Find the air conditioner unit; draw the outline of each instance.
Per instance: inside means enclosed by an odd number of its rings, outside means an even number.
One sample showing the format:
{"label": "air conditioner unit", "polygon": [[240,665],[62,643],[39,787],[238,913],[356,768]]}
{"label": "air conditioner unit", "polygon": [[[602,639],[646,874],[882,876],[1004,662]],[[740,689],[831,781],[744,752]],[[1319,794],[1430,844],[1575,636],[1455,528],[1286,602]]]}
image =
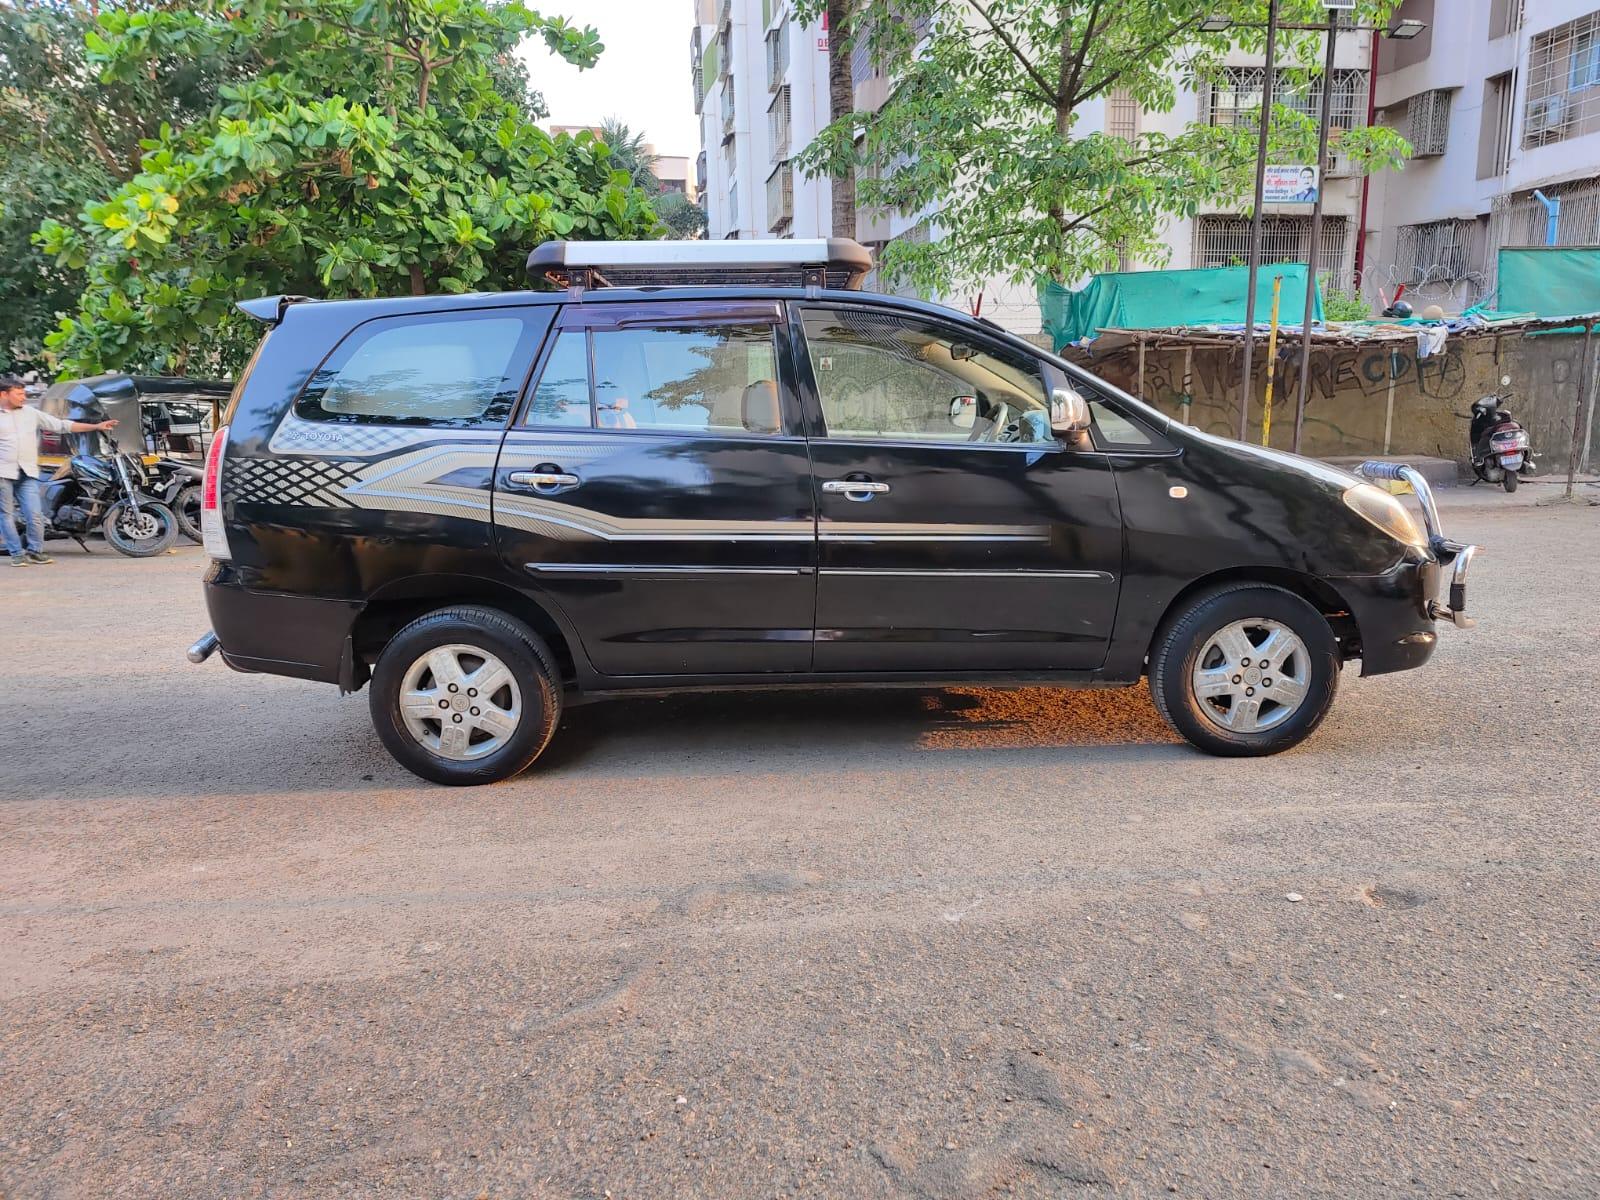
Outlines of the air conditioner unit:
{"label": "air conditioner unit", "polygon": [[1559,132],[1566,126],[1569,115],[1566,96],[1557,94],[1532,101],[1528,106],[1525,131],[1529,136],[1551,134]]}
{"label": "air conditioner unit", "polygon": [[1356,7],[1356,0],[1323,0],[1323,5],[1327,10],[1346,11],[1353,11]]}

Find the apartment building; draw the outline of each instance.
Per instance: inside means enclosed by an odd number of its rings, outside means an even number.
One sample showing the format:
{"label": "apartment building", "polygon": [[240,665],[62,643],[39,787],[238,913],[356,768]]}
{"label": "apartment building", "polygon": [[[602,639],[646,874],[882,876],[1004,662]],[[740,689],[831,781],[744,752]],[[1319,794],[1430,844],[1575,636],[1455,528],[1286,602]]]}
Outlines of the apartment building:
{"label": "apartment building", "polygon": [[[1416,155],[1403,171],[1376,176],[1371,185],[1371,207],[1382,216],[1368,245],[1367,293],[1405,283],[1410,297],[1456,309],[1484,300],[1494,292],[1497,249],[1507,245],[1600,245],[1600,0],[1406,0],[1400,15],[1427,21],[1428,30],[1413,42],[1386,44],[1380,52],[1377,91],[1378,119],[1405,132]],[[1556,215],[1534,192],[1560,205]]]}
{"label": "apartment building", "polygon": [[[1330,288],[1370,296],[1405,281],[1412,296],[1460,308],[1482,298],[1492,286],[1493,251],[1498,245],[1543,243],[1546,218],[1534,188],[1563,203],[1559,237],[1563,244],[1600,242],[1600,0],[1406,0],[1396,18],[1424,21],[1424,33],[1404,41],[1350,28],[1339,33],[1332,85],[1333,153],[1324,181],[1324,218],[1318,264]],[[830,232],[829,181],[806,179],[792,168],[792,157],[828,122],[827,32],[795,23],[788,0],[694,0],[696,15],[691,51],[703,147],[697,170],[713,237],[824,236]],[[1145,112],[1127,96],[1116,93],[1081,110],[1079,129],[1134,136],[1142,132],[1176,133],[1190,123],[1235,124],[1260,105],[1265,70],[1261,57],[1238,51],[1227,57],[1222,80],[1181,90],[1172,112]],[[1166,227],[1164,262],[1125,262],[1126,269],[1210,267],[1245,262],[1251,226],[1242,204],[1222,203]],[[1338,132],[1374,121],[1400,128],[1417,150],[1404,171],[1359,178],[1337,151]],[[996,281],[969,295],[940,297],[1026,334],[1037,333],[1041,322],[1031,288]],[[1263,261],[1304,261],[1310,248],[1310,205],[1269,205],[1264,214]],[[858,237],[878,250],[896,238],[939,238],[938,212],[858,215]],[[1282,68],[1274,83],[1276,99],[1314,116],[1320,111],[1322,82]],[[887,99],[888,83],[859,52],[851,65],[857,107],[871,110]]]}

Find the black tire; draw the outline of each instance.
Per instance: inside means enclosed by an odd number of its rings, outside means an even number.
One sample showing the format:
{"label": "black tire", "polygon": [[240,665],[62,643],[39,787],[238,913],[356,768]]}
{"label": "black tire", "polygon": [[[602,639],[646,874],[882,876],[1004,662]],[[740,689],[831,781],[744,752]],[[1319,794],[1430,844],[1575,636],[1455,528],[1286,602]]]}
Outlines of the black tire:
{"label": "black tire", "polygon": [[180,533],[190,541],[198,544],[203,542],[203,534],[200,527],[201,509],[201,488],[199,484],[193,484],[180,489],[174,497],[171,505],[178,522]]}
{"label": "black tire", "polygon": [[[135,559],[164,555],[175,543],[179,530],[177,519],[171,509],[164,504],[142,501],[139,506],[140,518],[135,518],[126,500],[119,500],[111,506],[102,522],[102,532],[108,543],[121,554]],[[148,517],[157,531],[151,537],[136,537],[124,528],[124,522]]]}
{"label": "black tire", "polygon": [[[1244,583],[1220,586],[1196,596],[1162,626],[1154,639],[1149,668],[1149,685],[1156,707],[1168,724],[1196,748],[1215,755],[1241,757],[1270,755],[1291,748],[1309,736],[1323,720],[1335,696],[1340,663],[1337,641],[1325,618],[1308,602],[1288,590],[1271,585]],[[1264,619],[1283,624],[1302,641],[1307,654],[1305,694],[1296,708],[1272,727],[1248,733],[1230,731],[1207,714],[1216,711],[1195,694],[1193,679],[1199,657],[1212,638],[1234,622]]]}
{"label": "black tire", "polygon": [[[523,622],[499,610],[465,604],[437,610],[410,623],[393,636],[377,657],[369,690],[369,703],[374,726],[387,751],[404,767],[420,777],[439,784],[461,786],[498,782],[516,775],[532,764],[548,745],[558,725],[562,708],[562,694],[555,660],[545,643]],[[411,734],[400,708],[402,686],[408,671],[430,650],[451,645],[474,647],[495,655],[511,672],[524,709],[514,732],[507,737],[504,745],[483,757],[469,760],[452,759],[430,749]]]}
{"label": "black tire", "polygon": [[1510,493],[1514,493],[1517,489],[1519,482],[1519,475],[1517,471],[1506,469],[1503,474],[1502,483],[1505,492]]}

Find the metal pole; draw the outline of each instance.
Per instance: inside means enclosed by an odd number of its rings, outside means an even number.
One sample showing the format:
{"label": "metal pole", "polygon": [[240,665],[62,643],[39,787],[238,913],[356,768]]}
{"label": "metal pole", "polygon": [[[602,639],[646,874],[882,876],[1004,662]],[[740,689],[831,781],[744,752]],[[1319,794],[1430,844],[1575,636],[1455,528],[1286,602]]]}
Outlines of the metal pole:
{"label": "metal pole", "polygon": [[1268,153],[1273,96],[1275,45],[1278,21],[1277,0],[1268,0],[1268,18],[1265,47],[1265,59],[1254,193],[1254,203],[1249,254],[1245,332],[1239,400],[1240,409],[1238,431],[1239,440],[1246,442],[1249,404],[1252,386],[1253,346],[1257,289],[1257,276],[1260,266],[1265,174]]}
{"label": "metal pole", "polygon": [[1267,372],[1265,386],[1261,444],[1265,447],[1270,445],[1272,407],[1277,358],[1277,338],[1283,275],[1278,273],[1274,279],[1269,329]]}
{"label": "metal pole", "polygon": [[1574,425],[1569,453],[1569,466],[1564,496],[1568,499],[1572,499],[1580,458],[1580,448],[1586,445],[1589,439],[1589,432],[1586,428],[1584,386],[1587,382],[1592,387],[1591,376],[1593,372],[1592,348],[1595,323],[1592,319],[1586,324],[1582,355],[1582,365],[1579,376],[1579,393],[1574,413]]}
{"label": "metal pole", "polygon": [[1307,277],[1302,327],[1300,374],[1292,446],[1294,453],[1300,453],[1304,420],[1309,390],[1311,342],[1311,328],[1317,284],[1317,274],[1323,213],[1324,183],[1331,123],[1331,112],[1338,14],[1330,10],[1323,72],[1318,151],[1318,183],[1313,209],[1307,258]]}

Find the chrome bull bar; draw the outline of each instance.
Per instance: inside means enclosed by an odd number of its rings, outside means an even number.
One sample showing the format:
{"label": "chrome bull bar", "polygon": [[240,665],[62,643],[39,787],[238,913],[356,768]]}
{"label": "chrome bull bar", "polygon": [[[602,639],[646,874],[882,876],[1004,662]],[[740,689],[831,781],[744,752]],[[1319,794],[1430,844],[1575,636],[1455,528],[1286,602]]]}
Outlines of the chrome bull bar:
{"label": "chrome bull bar", "polygon": [[1458,628],[1469,629],[1476,625],[1476,620],[1466,615],[1466,589],[1468,572],[1479,547],[1454,541],[1444,535],[1437,505],[1430,486],[1421,472],[1407,464],[1370,460],[1356,468],[1356,473],[1372,480],[1402,481],[1410,485],[1421,507],[1430,550],[1441,564],[1452,564],[1447,604],[1433,598],[1427,601],[1428,614],[1432,619],[1449,621]]}

